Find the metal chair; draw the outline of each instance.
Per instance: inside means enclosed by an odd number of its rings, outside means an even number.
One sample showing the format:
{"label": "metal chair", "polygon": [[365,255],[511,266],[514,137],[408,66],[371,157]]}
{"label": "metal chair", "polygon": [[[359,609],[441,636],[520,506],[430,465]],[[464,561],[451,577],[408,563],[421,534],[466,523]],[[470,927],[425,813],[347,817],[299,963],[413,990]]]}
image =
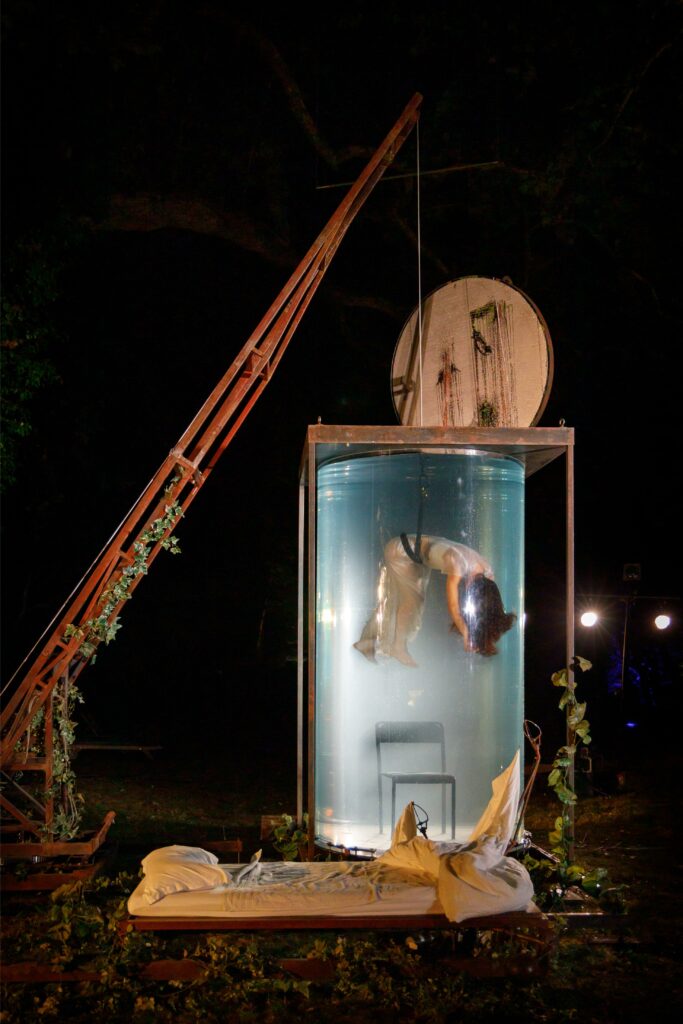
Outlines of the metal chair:
{"label": "metal chair", "polygon": [[[420,785],[425,784],[442,786],[442,832],[446,830],[446,786],[451,786],[451,839],[455,838],[456,777],[446,773],[445,741],[443,724],[439,722],[401,722],[383,721],[375,724],[379,803],[379,833],[383,834],[383,779],[390,779],[392,788],[392,801],[391,818],[392,828],[396,817],[396,786],[401,785]],[[382,744],[389,743],[423,743],[439,745],[441,772],[382,771]]]}

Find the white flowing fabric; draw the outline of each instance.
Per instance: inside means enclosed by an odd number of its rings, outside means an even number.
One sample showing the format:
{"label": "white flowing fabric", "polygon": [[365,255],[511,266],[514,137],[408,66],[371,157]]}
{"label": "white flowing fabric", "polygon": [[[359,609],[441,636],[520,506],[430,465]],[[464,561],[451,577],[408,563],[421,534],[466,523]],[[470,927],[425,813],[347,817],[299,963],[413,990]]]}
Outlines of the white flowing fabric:
{"label": "white flowing fabric", "polygon": [[[449,921],[461,922],[469,918],[532,909],[533,886],[529,874],[521,863],[504,855],[513,833],[520,792],[520,756],[518,751],[507,769],[492,781],[492,797],[466,844],[434,842],[416,834],[413,804],[406,807],[395,829],[391,848],[377,860],[376,864],[420,873],[435,881],[440,902]],[[411,814],[413,819],[412,830],[410,824]]]}

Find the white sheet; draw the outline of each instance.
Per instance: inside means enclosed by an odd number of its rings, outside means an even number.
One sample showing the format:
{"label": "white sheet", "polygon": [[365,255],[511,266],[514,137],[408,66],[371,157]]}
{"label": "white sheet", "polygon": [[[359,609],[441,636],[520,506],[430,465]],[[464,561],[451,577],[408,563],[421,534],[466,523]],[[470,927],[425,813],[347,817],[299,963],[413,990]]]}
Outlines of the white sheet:
{"label": "white sheet", "polygon": [[358,862],[328,862],[318,863],[262,862],[256,880],[250,874],[238,886],[231,881],[244,868],[238,865],[220,865],[230,877],[231,882],[208,891],[183,892],[167,896],[151,906],[144,900],[144,879],[135,889],[128,901],[128,910],[133,915],[148,917],[247,917],[252,918],[330,915],[342,917],[441,914],[443,910],[437,898],[435,885],[413,878],[411,873],[384,870],[384,880],[379,879],[376,863]]}

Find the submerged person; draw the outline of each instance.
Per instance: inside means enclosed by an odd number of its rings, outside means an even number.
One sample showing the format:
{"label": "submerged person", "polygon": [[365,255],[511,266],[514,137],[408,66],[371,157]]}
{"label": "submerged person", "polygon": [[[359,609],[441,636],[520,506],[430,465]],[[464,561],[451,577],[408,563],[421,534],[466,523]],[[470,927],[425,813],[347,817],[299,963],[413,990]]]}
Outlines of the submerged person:
{"label": "submerged person", "polygon": [[447,575],[446,586],[447,605],[455,629],[462,636],[465,650],[487,656],[495,655],[497,640],[512,627],[517,617],[515,613],[505,611],[499,590],[494,580],[492,566],[480,553],[464,545],[442,537],[402,535],[391,539],[386,545],[378,589],[378,604],[365,626],[360,639],[354,646],[369,660],[375,661],[378,654],[394,658],[407,666],[417,666],[407,648],[407,642],[416,636],[420,628],[428,584],[433,569]]}

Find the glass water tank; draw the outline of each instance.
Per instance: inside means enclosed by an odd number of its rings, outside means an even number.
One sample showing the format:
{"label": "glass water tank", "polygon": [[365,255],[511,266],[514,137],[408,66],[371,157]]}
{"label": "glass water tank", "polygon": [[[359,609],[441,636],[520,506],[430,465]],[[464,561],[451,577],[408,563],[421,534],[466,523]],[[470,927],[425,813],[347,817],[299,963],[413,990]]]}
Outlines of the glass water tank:
{"label": "glass water tank", "polygon": [[[376,451],[332,458],[317,469],[316,580],[315,832],[318,843],[378,850],[388,847],[394,822],[411,799],[429,815],[428,834],[431,839],[451,839],[451,785],[423,781],[425,772],[455,776],[455,839],[466,840],[491,796],[491,781],[523,746],[523,608],[524,468],[512,457],[469,449]],[[454,624],[452,580],[472,569],[495,580],[510,625],[495,643],[495,654],[467,650],[464,638]],[[460,590],[458,612],[468,620],[470,598]],[[441,760],[440,729],[422,723],[441,723],[445,764]],[[392,821],[392,776],[396,780]]]}

